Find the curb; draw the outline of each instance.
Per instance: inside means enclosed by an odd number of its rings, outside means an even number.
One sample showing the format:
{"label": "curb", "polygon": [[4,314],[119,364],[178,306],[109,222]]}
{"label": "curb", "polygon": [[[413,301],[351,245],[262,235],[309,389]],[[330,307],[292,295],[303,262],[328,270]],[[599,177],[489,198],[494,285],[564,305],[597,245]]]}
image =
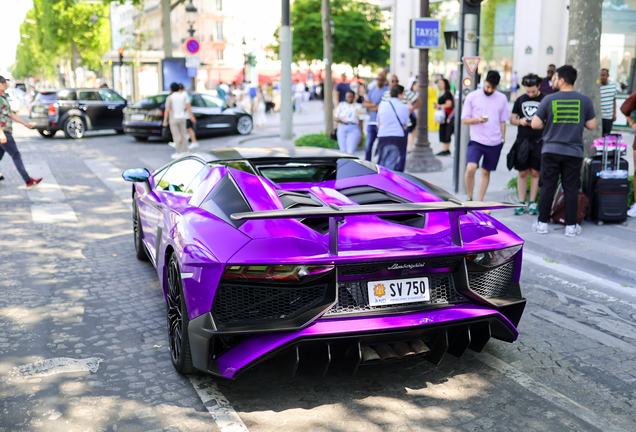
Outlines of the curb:
{"label": "curb", "polygon": [[636,271],[619,266],[609,264],[568,252],[563,252],[530,240],[524,239],[524,249],[533,254],[538,255],[543,258],[547,258],[567,265],[575,269],[583,271],[632,287],[636,287]]}

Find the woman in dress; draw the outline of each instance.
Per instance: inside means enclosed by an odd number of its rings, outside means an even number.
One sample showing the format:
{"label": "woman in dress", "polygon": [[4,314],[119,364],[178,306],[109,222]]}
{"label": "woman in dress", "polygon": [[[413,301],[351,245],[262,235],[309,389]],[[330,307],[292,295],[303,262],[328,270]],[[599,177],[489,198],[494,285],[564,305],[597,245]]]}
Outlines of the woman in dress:
{"label": "woman in dress", "polygon": [[337,135],[337,139],[340,150],[353,155],[359,143],[362,131],[363,116],[365,112],[360,103],[355,102],[355,93],[351,90],[346,93],[346,100],[340,103],[334,111],[334,120],[336,121]]}
{"label": "woman in dress", "polygon": [[264,94],[260,85],[257,89],[257,93],[252,106],[253,120],[255,128],[266,128],[266,117],[265,112],[266,110]]}
{"label": "woman in dress", "polygon": [[442,78],[438,81],[438,85],[441,95],[438,99],[438,102],[434,104],[435,109],[443,108],[446,113],[446,119],[445,123],[440,124],[439,133],[439,139],[442,144],[442,151],[436,154],[439,156],[450,156],[450,144],[454,129],[454,116],[450,116],[454,108],[454,98],[450,90],[450,85],[447,79]]}

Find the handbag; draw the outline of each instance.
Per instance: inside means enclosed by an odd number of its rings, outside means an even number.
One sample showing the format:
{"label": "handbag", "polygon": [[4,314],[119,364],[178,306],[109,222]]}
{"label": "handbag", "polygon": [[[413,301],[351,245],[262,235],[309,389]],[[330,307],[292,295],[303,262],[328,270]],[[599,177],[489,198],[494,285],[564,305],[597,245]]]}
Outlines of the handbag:
{"label": "handbag", "polygon": [[330,135],[330,139],[333,141],[337,141],[337,129],[334,128],[331,132]]}
{"label": "handbag", "polygon": [[446,123],[446,111],[443,108],[437,109],[434,114],[434,119],[435,123],[439,124],[443,124]]}

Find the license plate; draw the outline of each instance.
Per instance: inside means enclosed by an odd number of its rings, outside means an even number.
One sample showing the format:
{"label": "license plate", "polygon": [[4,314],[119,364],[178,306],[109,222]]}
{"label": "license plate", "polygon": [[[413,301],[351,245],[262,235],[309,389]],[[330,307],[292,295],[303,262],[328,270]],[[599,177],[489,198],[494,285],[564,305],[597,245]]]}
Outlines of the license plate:
{"label": "license plate", "polygon": [[133,121],[141,121],[145,120],[145,114],[131,114],[130,116],[130,120]]}
{"label": "license plate", "polygon": [[426,276],[421,278],[400,279],[394,280],[387,280],[368,282],[369,305],[373,307],[378,306],[399,304],[424,301],[430,301],[430,296],[429,281]]}

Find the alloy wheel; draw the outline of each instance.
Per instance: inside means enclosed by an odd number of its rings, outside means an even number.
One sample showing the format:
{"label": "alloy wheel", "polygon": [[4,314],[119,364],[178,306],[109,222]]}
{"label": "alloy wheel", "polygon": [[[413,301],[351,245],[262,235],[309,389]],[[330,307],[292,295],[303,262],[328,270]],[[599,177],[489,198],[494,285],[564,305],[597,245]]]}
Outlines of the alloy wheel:
{"label": "alloy wheel", "polygon": [[252,129],[253,125],[252,120],[249,116],[243,116],[238,119],[237,128],[237,130],[241,135],[245,135],[250,133]]}
{"label": "alloy wheel", "polygon": [[168,332],[170,349],[173,362],[175,364],[179,363],[181,356],[181,351],[183,332],[183,320],[181,306],[181,281],[178,266],[175,260],[170,260],[167,272],[167,308]]}
{"label": "alloy wheel", "polygon": [[78,117],[74,117],[69,119],[66,125],[66,131],[70,137],[75,139],[82,138],[85,132],[85,126],[83,120]]}

